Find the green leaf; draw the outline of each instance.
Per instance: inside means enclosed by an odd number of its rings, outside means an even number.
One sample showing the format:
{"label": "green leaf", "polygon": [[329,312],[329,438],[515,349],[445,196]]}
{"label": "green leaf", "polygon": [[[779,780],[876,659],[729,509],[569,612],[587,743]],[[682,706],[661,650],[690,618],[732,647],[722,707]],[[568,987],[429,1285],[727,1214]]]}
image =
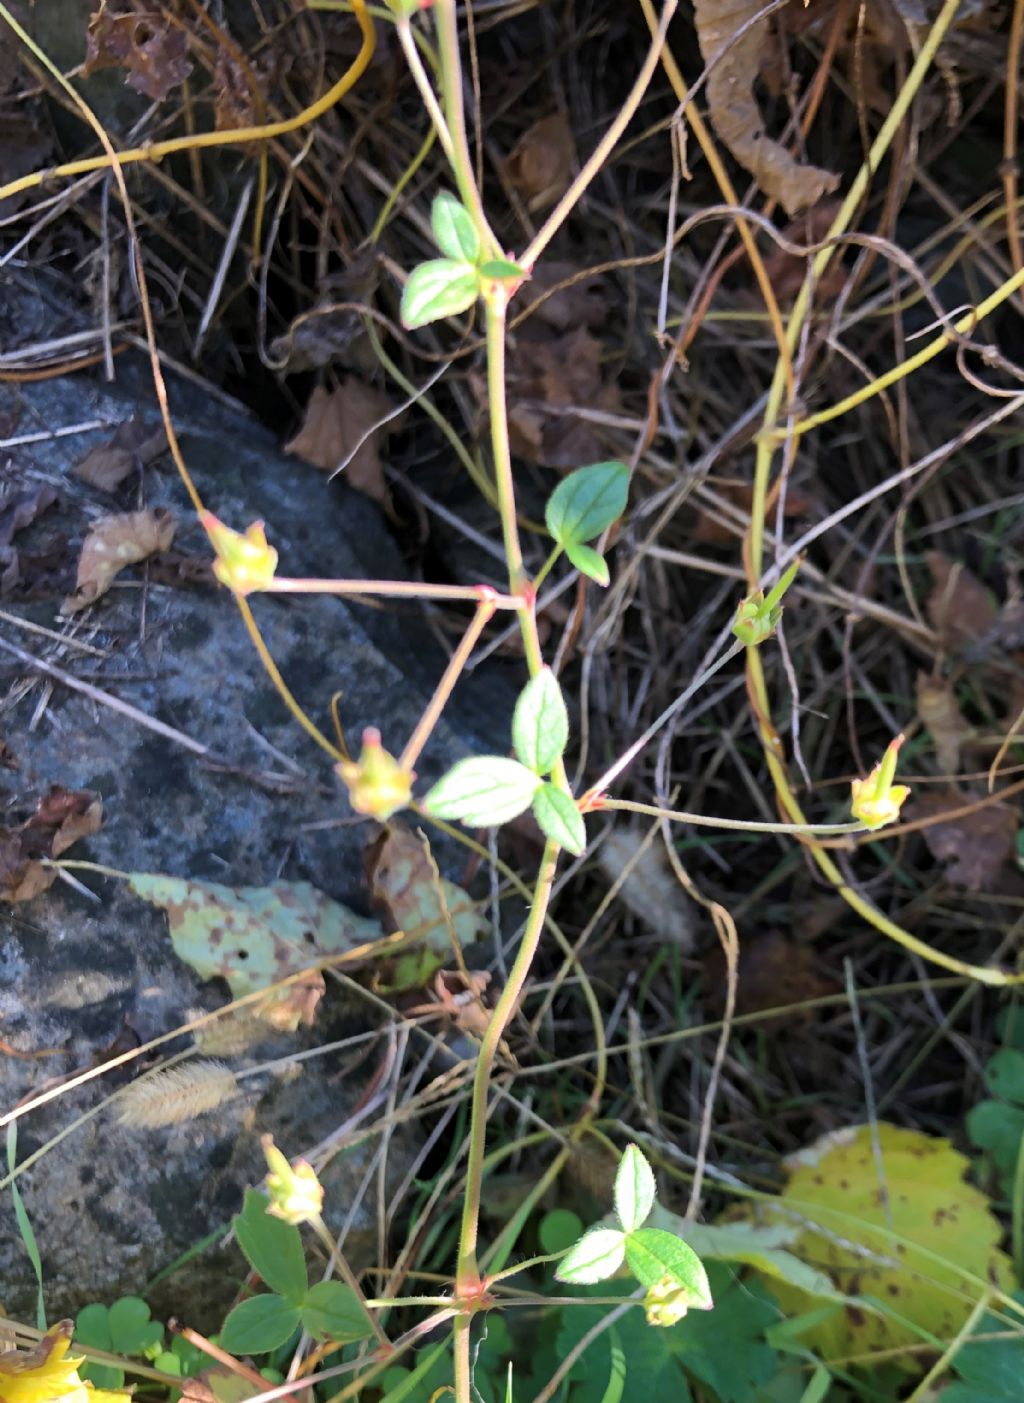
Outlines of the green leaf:
{"label": "green leaf", "polygon": [[509,1360],[507,1368],[507,1375],[505,1397],[505,1403],[514,1403],[513,1385],[513,1363]]}
{"label": "green leaf", "polygon": [[109,1351],[113,1349],[108,1309],[105,1305],[98,1303],[91,1303],[78,1312],[76,1317],[73,1338],[75,1343],[88,1347]]}
{"label": "green leaf", "polygon": [[431,225],[435,240],[442,253],[449,259],[467,264],[476,264],[480,255],[480,242],[478,233],[470,213],[454,195],[443,191],[434,198],[431,211]]}
{"label": "green leaf", "polygon": [[692,1295],[694,1307],[698,1309],[711,1309],[712,1300],[706,1271],[698,1256],[689,1245],[673,1234],[657,1228],[642,1228],[627,1235],[625,1246],[627,1265],[643,1286],[651,1286],[666,1276],[670,1276]]}
{"label": "green leaf", "polygon": [[463,263],[448,259],[434,259],[419,265],[411,272],[401,296],[400,313],[403,326],[414,329],[465,311],[475,303],[479,292],[479,276],[477,270]]}
{"label": "green leaf", "polygon": [[479,756],[458,762],[430,791],[423,802],[424,809],[433,816],[444,819],[457,819],[472,827],[498,826],[509,821],[525,811],[542,782],[538,776],[517,761],[500,756]]}
{"label": "green leaf", "polygon": [[479,271],[482,276],[498,281],[513,280],[526,276],[526,270],[514,262],[506,259],[495,259],[483,262],[479,267]]}
{"label": "green leaf", "polygon": [[620,1403],[624,1390],[626,1378],[626,1356],[619,1339],[617,1332],[613,1326],[610,1332],[610,1348],[611,1360],[608,1381],[600,1403]]}
{"label": "green leaf", "polygon": [[305,1329],[319,1340],[329,1339],[342,1343],[357,1341],[368,1337],[373,1333],[365,1313],[350,1287],[338,1281],[321,1281],[310,1288],[300,1308],[301,1322]]}
{"label": "green leaf", "polygon": [[570,541],[565,546],[566,555],[572,564],[580,573],[593,580],[603,587],[607,587],[610,581],[609,569],[606,560],[598,551],[582,543]]}
{"label": "green leaf", "polygon": [[608,461],[581,468],[571,473],[562,481],[549,498],[545,515],[548,530],[554,539],[568,549],[569,542],[582,543],[597,537],[621,516],[628,504],[629,470],[624,462]]}
{"label": "green leaf", "polygon": [[717,1403],[750,1403],[761,1396],[759,1389],[777,1373],[778,1355],[765,1341],[765,1333],[779,1318],[778,1307],[757,1280],[740,1280],[734,1271],[713,1263],[708,1275],[716,1306],[712,1312],[691,1312],[678,1325],[667,1331],[659,1331],[688,1373],[712,1391]]}
{"label": "green leaf", "polygon": [[558,1264],[555,1274],[557,1280],[570,1284],[592,1284],[606,1279],[614,1274],[622,1264],[625,1253],[626,1237],[621,1231],[605,1228],[594,1228],[587,1232]]}
{"label": "green leaf", "polygon": [[254,1355],[272,1352],[287,1343],[299,1326],[300,1318],[298,1307],[276,1294],[264,1294],[246,1300],[230,1311],[224,1322],[219,1341],[222,1348],[234,1355]]}
{"label": "green leaf", "polygon": [[533,812],[539,826],[547,837],[575,856],[581,855],[586,848],[586,833],[584,819],[571,795],[553,783],[544,783],[533,798]]}
{"label": "green leaf", "polygon": [[164,1327],[158,1322],[152,1320],[149,1307],[143,1299],[133,1296],[126,1296],[114,1302],[109,1309],[109,1328],[113,1351],[123,1355],[139,1355],[162,1340]]}
{"label": "green leaf", "polygon": [[[986,1314],[975,1327],[978,1335],[1006,1335],[1011,1331],[1015,1333],[1008,1338],[968,1341],[955,1355],[951,1365],[961,1381],[942,1390],[943,1403],[999,1403],[1019,1403],[1021,1395],[1021,1381],[1024,1377],[1024,1335],[1018,1318],[1004,1313],[1001,1318]],[[1024,1305],[1024,1293],[1017,1292],[1013,1299]]]}
{"label": "green leaf", "polygon": [[301,1238],[298,1228],[265,1212],[270,1200],[264,1193],[247,1188],[242,1213],[234,1218],[234,1227],[239,1246],[255,1271],[271,1289],[296,1305],[303,1300],[307,1292],[308,1278]]}
{"label": "green leaf", "polygon": [[629,1144],[619,1163],[614,1186],[614,1197],[615,1209],[623,1230],[628,1234],[640,1228],[649,1216],[654,1205],[656,1190],[655,1177],[647,1160],[637,1145]]}
{"label": "green leaf", "polygon": [[996,1168],[1005,1179],[1011,1179],[1014,1174],[1021,1143],[1024,1138],[1024,1108],[1012,1106],[1003,1101],[987,1099],[974,1106],[966,1116],[966,1131],[972,1143],[989,1154]]}
{"label": "green leaf", "polygon": [[768,1225],[756,1225],[742,1221],[713,1225],[690,1222],[656,1204],[650,1225],[662,1228],[682,1238],[705,1263],[711,1259],[751,1265],[762,1274],[796,1287],[811,1296],[831,1300],[846,1301],[845,1297],[826,1274],[784,1249],[800,1237],[800,1226],[794,1223],[775,1223]]}
{"label": "green leaf", "polygon": [[542,1218],[538,1227],[538,1238],[542,1252],[552,1254],[566,1250],[579,1238],[583,1231],[583,1223],[577,1214],[567,1209],[559,1208],[550,1211]]}
{"label": "green leaf", "polygon": [[567,708],[558,682],[550,668],[546,666],[525,687],[518,698],[513,716],[512,731],[515,752],[522,764],[539,775],[547,774],[561,757],[567,743],[569,726]]}
{"label": "green leaf", "polygon": [[993,1094],[1017,1105],[1024,1106],[1024,1053],[1010,1048],[1004,1048],[996,1053],[988,1063],[985,1072],[985,1079]]}

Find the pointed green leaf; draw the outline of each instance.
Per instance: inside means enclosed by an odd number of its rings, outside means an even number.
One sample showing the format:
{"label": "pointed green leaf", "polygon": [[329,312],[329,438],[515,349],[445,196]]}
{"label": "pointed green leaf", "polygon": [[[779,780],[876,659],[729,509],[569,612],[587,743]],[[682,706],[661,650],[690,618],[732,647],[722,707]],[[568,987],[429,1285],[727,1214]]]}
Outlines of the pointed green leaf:
{"label": "pointed green leaf", "polygon": [[538,776],[517,761],[500,756],[479,756],[460,761],[431,789],[423,802],[426,811],[438,818],[460,820],[471,827],[497,826],[509,821],[525,811],[542,782]]}
{"label": "pointed green leaf", "polygon": [[297,1307],[275,1294],[266,1294],[251,1298],[232,1309],[226,1318],[220,1334],[220,1346],[235,1356],[265,1354],[276,1350],[289,1340],[299,1325],[299,1312]]}
{"label": "pointed green leaf", "polygon": [[506,259],[495,259],[486,261],[480,265],[479,270],[482,276],[495,280],[515,280],[526,276],[526,270],[514,262]]}
{"label": "pointed green leaf", "polygon": [[480,254],[480,242],[478,233],[470,213],[454,195],[443,192],[434,198],[431,213],[431,224],[436,243],[446,257],[457,262],[476,264]]}
{"label": "pointed green leaf", "polygon": [[533,798],[533,812],[538,824],[547,837],[575,856],[581,855],[586,847],[586,833],[584,819],[571,795],[552,783],[544,783]]}
{"label": "pointed green leaf", "polygon": [[545,515],[548,529],[553,538],[567,548],[570,542],[582,543],[594,539],[610,526],[623,514],[628,501],[629,470],[625,462],[609,461],[582,468],[570,473],[553,492],[548,502]]}
{"label": "pointed green leaf", "polygon": [[684,1242],[673,1234],[657,1228],[641,1228],[627,1236],[625,1244],[626,1259],[630,1269],[643,1286],[652,1286],[666,1276],[671,1277],[692,1295],[694,1308],[711,1309],[712,1300],[706,1272],[697,1254]]}
{"label": "pointed green leaf", "polygon": [[590,546],[575,541],[565,544],[566,556],[577,570],[603,587],[607,587],[611,579],[607,563],[602,555]]}
{"label": "pointed green leaf", "polygon": [[336,1281],[321,1281],[310,1288],[300,1308],[301,1322],[304,1328],[318,1340],[330,1339],[342,1343],[352,1342],[369,1337],[372,1333],[369,1322],[352,1289],[343,1283]]}
{"label": "pointed green leaf", "polygon": [[555,1273],[556,1279],[567,1284],[592,1284],[608,1278],[618,1270],[624,1260],[626,1236],[616,1229],[596,1228],[586,1233],[560,1262]]}
{"label": "pointed green leaf", "polygon": [[257,1190],[247,1189],[242,1213],[233,1220],[238,1244],[251,1265],[267,1286],[291,1302],[299,1303],[306,1295],[308,1281],[305,1257],[298,1228],[268,1214],[269,1197]]}
{"label": "pointed green leaf", "polygon": [[539,674],[530,681],[520,694],[515,709],[512,726],[514,748],[519,759],[525,766],[539,775],[547,774],[563,754],[568,738],[568,714],[560,686],[549,667],[545,666]]}
{"label": "pointed green leaf", "polygon": [[479,292],[479,277],[476,269],[463,263],[448,259],[434,259],[419,265],[411,272],[402,294],[400,312],[403,326],[414,329],[465,311],[475,303]]}
{"label": "pointed green leaf", "polygon": [[654,1175],[647,1160],[637,1145],[631,1143],[624,1152],[617,1171],[614,1187],[615,1210],[624,1231],[630,1233],[641,1227],[650,1214],[655,1201],[656,1187]]}

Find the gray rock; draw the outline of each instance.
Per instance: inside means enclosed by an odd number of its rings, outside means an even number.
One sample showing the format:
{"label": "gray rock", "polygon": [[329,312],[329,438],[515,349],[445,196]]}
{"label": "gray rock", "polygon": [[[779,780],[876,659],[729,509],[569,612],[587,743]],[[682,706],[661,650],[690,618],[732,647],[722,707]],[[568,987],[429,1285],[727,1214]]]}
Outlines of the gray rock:
{"label": "gray rock", "polygon": [[[205,757],[68,688],[36,676],[10,653],[0,655],[11,690],[0,708],[0,734],[17,757],[18,771],[0,771],[11,817],[24,815],[51,783],[100,793],[105,815],[102,830],[67,854],[118,869],[169,873],[241,885],[302,878],[366,914],[360,869],[366,828],[354,823],[329,761],[290,719],[254,652],[233,602],[222,589],[141,586],[142,566],[66,629],[54,599],[8,606],[29,623],[71,633],[106,656],[77,651],[0,619],[0,639],[80,677],[209,748]],[[144,1292],[154,1276],[229,1222],[245,1187],[262,1176],[259,1133],[270,1130],[289,1154],[303,1153],[344,1122],[380,1060],[372,1054],[355,1075],[344,1072],[351,1048],[303,1062],[290,1078],[267,1073],[244,1082],[244,1094],[210,1115],[164,1130],[127,1129],[99,1104],[147,1061],[74,1090],[19,1121],[18,1160],[42,1152],[18,1181],[42,1254],[48,1312],[53,1320],[93,1301]],[[0,1055],[0,1114],[49,1084],[180,1025],[190,1014],[225,1003],[226,986],[200,983],[172,951],[164,914],[134,897],[120,880],[82,873],[99,904],[61,883],[28,903],[0,907],[0,1036],[22,1053],[55,1052],[39,1061]],[[402,575],[401,563],[375,506],[279,451],[267,432],[191,387],[172,386],[175,414],[188,463],[211,510],[237,528],[263,517],[287,575]],[[336,690],[353,746],[365,724],[377,724],[395,752],[408,735],[445,661],[416,609],[377,609],[324,597],[254,600],[260,627],[288,683],[318,724],[329,729],[329,701]],[[54,439],[15,451],[3,479],[55,485],[61,500],[17,542],[64,528],[79,542],[91,516],[138,505],[138,482],[107,499],[68,475],[68,468],[109,431]],[[81,377],[26,388],[18,433],[156,412],[144,372],[119,364],[117,389]],[[438,728],[417,769],[427,783],[467,750],[493,748],[494,727],[507,736],[509,703],[501,684],[489,692],[479,674]],[[156,1308],[210,1328],[236,1288],[241,1258],[207,1251],[164,1280],[151,1298]],[[358,1033],[371,1017],[361,1003],[342,1000],[330,987],[316,1027],[300,1035],[278,1035],[230,1062],[235,1069]],[[7,1191],[0,1193],[0,1277],[4,1309],[31,1320],[35,1287]],[[141,480],[144,504],[171,506],[181,525],[176,547],[207,553],[176,474],[163,460]],[[377,1145],[374,1141],[334,1160],[326,1178],[329,1218],[344,1219]],[[373,1223],[371,1195],[355,1218],[358,1229]],[[484,716],[489,740],[474,733],[476,716]],[[398,1138],[390,1151],[400,1161],[409,1154]]]}

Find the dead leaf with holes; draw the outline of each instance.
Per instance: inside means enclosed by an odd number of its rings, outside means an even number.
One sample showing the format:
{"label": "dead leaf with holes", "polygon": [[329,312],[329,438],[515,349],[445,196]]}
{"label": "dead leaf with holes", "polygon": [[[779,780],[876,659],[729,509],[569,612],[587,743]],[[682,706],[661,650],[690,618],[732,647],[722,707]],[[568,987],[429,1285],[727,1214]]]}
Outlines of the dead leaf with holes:
{"label": "dead leaf with holes", "polygon": [[755,18],[763,7],[758,0],[694,0],[695,27],[701,52],[708,68],[707,95],[709,113],[715,129],[736,160],[752,175],[766,194],[780,201],[789,217],[816,204],[818,200],[836,190],[840,181],[835,173],[796,161],[783,146],[769,137],[764,130],[764,121],[753,94],[761,60],[772,38],[768,18]]}
{"label": "dead leaf with holes", "polygon": [[[202,979],[224,978],[234,999],[267,990],[265,998],[257,1000],[248,1011],[279,1031],[295,1031],[300,1025],[311,1026],[326,988],[319,964],[328,957],[346,953],[381,938],[379,924],[358,915],[305,882],[278,881],[267,887],[236,887],[157,874],[130,873],[127,881],[138,896],[166,910],[174,952]],[[299,978],[279,989],[269,987],[297,974]]]}
{"label": "dead leaf with holes", "polygon": [[92,792],[70,790],[60,785],[53,785],[37,803],[35,811],[29,819],[15,827],[0,827],[0,898],[12,903],[26,901],[48,889],[57,878],[56,870],[44,865],[44,859],[57,858],[75,843],[99,830],[102,822],[102,800]]}
{"label": "dead leaf with holes", "polygon": [[877,1125],[877,1154],[870,1127],[862,1125],[832,1132],[786,1162],[788,1182],[776,1208],[765,1202],[729,1217],[756,1217],[761,1223],[799,1223],[803,1229],[786,1250],[827,1274],[842,1294],[859,1299],[826,1313],[816,1311],[821,1301],[768,1274],[760,1277],[789,1320],[814,1309],[817,1317],[801,1334],[801,1344],[827,1361],[850,1356],[866,1357],[878,1351],[900,1351],[896,1361],[909,1372],[920,1373],[928,1360],[918,1347],[922,1338],[953,1340],[969,1316],[976,1296],[964,1287],[969,1278],[1010,1291],[1013,1276],[1009,1259],[998,1247],[1003,1231],[984,1194],[963,1180],[970,1163],[946,1140],[883,1123]]}
{"label": "dead leaf with holes", "polygon": [[971,731],[961,714],[953,686],[949,680],[923,671],[918,673],[916,681],[917,716],[930,733],[935,746],[937,764],[941,773],[954,777],[959,773],[961,749]]}
{"label": "dead leaf with holes", "polygon": [[392,992],[423,986],[433,973],[453,957],[453,946],[464,950],[482,935],[487,926],[471,897],[458,885],[440,876],[426,841],[400,822],[393,821],[365,848],[364,864],[372,903],[386,933],[401,931],[417,949],[399,956],[383,977],[382,987]]}
{"label": "dead leaf with holes", "polygon": [[385,477],[380,451],[383,438],[397,427],[397,419],[389,417],[396,408],[387,396],[368,383],[354,376],[346,376],[334,391],[316,385],[308,402],[301,429],[286,445],[286,452],[300,457],[313,466],[333,473],[344,465],[343,477],[356,489],[391,511],[391,495]]}
{"label": "dead leaf with holes", "polygon": [[945,648],[957,653],[969,648],[989,635],[997,619],[997,611],[991,594],[965,565],[951,559],[940,551],[928,551],[925,558],[934,581],[934,587],[926,602],[926,611]]}
{"label": "dead leaf with holes", "polygon": [[555,113],[536,122],[520,137],[506,161],[506,173],[511,184],[523,198],[530,213],[534,213],[557,202],[569,187],[573,176],[575,150],[572,132],[566,115]]}
{"label": "dead leaf with holes", "polygon": [[74,475],[99,490],[108,493],[113,492],[128,475],[142,466],[147,466],[167,450],[167,438],[163,425],[148,424],[137,415],[119,424],[110,440],[95,446],[71,470]]}
{"label": "dead leaf with holes", "polygon": [[961,814],[972,802],[972,796],[954,791],[937,792],[925,791],[916,795],[907,817],[928,821],[922,835],[932,855],[940,861],[949,862],[944,873],[949,880],[974,892],[985,892],[993,889],[1003,867],[1014,855],[1020,816],[1012,806],[1002,803],[988,803]]}
{"label": "dead leaf with holes", "polygon": [[186,32],[158,8],[121,13],[113,12],[105,0],[101,0],[100,8],[91,15],[88,25],[86,55],[82,73],[84,77],[105,68],[120,67],[127,71],[126,83],[136,91],[159,103],[191,74],[192,65],[187,56],[188,40]]}
{"label": "dead leaf with holes", "polygon": [[156,553],[168,550],[173,540],[176,528],[173,515],[168,509],[158,508],[107,516],[95,521],[83,544],[77,571],[76,588],[61,606],[61,614],[68,617],[91,604],[109,590],[116,576],[126,567],[144,560]]}

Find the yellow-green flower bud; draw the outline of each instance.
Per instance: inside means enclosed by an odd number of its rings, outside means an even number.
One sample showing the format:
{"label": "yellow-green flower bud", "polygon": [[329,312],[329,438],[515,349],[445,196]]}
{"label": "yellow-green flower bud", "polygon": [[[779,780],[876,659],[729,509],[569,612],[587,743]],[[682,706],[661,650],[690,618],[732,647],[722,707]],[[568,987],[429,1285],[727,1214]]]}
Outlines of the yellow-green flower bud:
{"label": "yellow-green flower bud", "polygon": [[644,1301],[647,1321],[650,1325],[664,1328],[673,1326],[686,1316],[689,1309],[711,1309],[712,1303],[709,1295],[696,1293],[670,1274],[666,1274],[648,1288]]}
{"label": "yellow-green flower bud", "polygon": [[852,815],[871,830],[876,830],[898,819],[902,805],[910,793],[909,786],[893,784],[899,750],[904,740],[902,733],[890,743],[881,761],[877,763],[865,779],[854,779],[851,784],[852,796],[851,809]]}
{"label": "yellow-green flower bud", "polygon": [[363,735],[363,744],[358,762],[344,761],[336,765],[337,772],[348,789],[350,802],[355,812],[370,816],[382,822],[410,804],[415,773],[402,767],[396,759],[382,747],[380,733],[374,728],[367,728]]}
{"label": "yellow-green flower bud", "polygon": [[261,1141],[269,1171],[265,1182],[271,1201],[267,1213],[296,1226],[319,1217],[322,1211],[323,1189],[312,1166],[300,1159],[293,1166],[286,1157],[274,1144],[272,1136],[264,1135]]}
{"label": "yellow-green flower bud", "polygon": [[213,565],[213,572],[218,580],[239,596],[268,588],[272,584],[278,561],[278,552],[267,543],[263,521],[253,522],[243,535],[226,526],[211,512],[203,512],[200,519],[218,556]]}

